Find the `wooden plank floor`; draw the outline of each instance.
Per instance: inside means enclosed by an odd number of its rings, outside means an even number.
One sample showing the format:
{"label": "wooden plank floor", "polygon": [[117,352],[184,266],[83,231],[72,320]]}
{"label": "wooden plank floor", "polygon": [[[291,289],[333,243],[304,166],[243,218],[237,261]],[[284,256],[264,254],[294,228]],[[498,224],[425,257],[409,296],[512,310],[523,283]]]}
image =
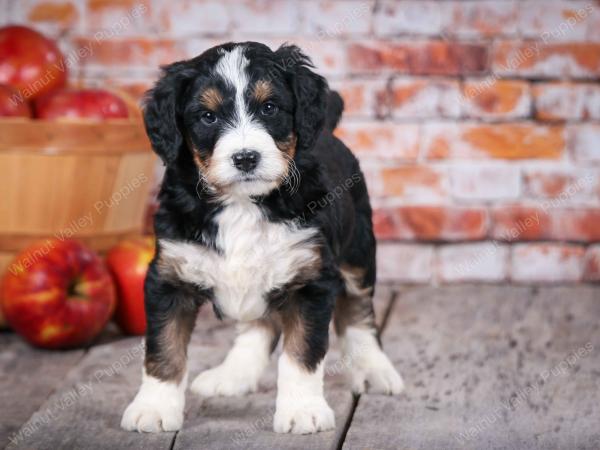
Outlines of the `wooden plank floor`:
{"label": "wooden plank floor", "polygon": [[[134,395],[140,383],[142,347],[140,338],[115,339],[113,334],[87,351],[47,352],[32,349],[11,333],[0,334],[0,448],[55,449],[330,449],[573,448],[600,449],[600,288],[591,286],[538,288],[486,286],[424,287],[398,289],[382,286],[378,290],[376,305],[384,348],[404,377],[408,390],[399,397],[365,395],[355,399],[349,392],[334,339],[326,368],[326,395],[336,414],[337,430],[310,436],[277,435],[271,431],[275,400],[276,362],[274,357],[258,393],[245,397],[201,400],[188,393],[184,427],[179,433],[141,434],[119,430],[121,413]],[[234,337],[232,324],[215,320],[208,308],[202,312],[190,348],[190,378],[221,361]]]}

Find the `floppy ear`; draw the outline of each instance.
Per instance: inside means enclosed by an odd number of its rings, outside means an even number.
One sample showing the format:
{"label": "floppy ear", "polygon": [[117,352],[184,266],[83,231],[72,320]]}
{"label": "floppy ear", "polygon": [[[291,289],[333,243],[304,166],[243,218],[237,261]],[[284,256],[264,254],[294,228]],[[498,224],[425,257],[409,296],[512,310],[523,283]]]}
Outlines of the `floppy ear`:
{"label": "floppy ear", "polygon": [[311,70],[314,66],[311,60],[295,45],[283,45],[275,53],[278,63],[284,66],[295,96],[295,109],[294,116],[297,139],[297,148],[302,149],[311,149],[324,125],[328,92],[328,86],[325,79]]}
{"label": "floppy ear", "polygon": [[186,62],[178,62],[163,68],[163,75],[156,84],[146,95],[143,115],[147,134],[154,150],[161,158],[165,165],[172,165],[180,154],[184,141],[180,126],[180,100],[188,82],[192,77],[194,72],[186,66]]}

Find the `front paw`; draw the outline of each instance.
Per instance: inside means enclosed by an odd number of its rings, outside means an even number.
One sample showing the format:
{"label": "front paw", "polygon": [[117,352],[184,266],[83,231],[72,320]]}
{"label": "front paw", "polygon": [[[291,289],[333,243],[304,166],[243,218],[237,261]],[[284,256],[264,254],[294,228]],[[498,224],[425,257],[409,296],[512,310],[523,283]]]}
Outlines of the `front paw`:
{"label": "front paw", "polygon": [[136,397],[125,410],[121,422],[121,427],[126,430],[130,431],[147,432],[176,431],[181,429],[183,422],[183,408],[166,401],[145,401]]}
{"label": "front paw", "polygon": [[278,399],[277,404],[277,408],[274,417],[274,431],[278,433],[309,434],[334,429],[335,427],[335,418],[334,413],[323,397],[313,397],[306,399],[288,399],[284,400]]}
{"label": "front paw", "polygon": [[245,372],[239,369],[234,370],[224,365],[220,365],[201,373],[195,378],[190,387],[191,391],[203,397],[224,396],[238,396],[247,394],[256,391],[258,387],[258,376],[255,376],[251,373]]}
{"label": "front paw", "polygon": [[373,358],[368,364],[356,366],[352,368],[352,391],[359,394],[365,392],[381,394],[394,395],[400,394],[404,389],[404,383],[402,378],[396,370],[385,354],[381,353],[377,358]]}

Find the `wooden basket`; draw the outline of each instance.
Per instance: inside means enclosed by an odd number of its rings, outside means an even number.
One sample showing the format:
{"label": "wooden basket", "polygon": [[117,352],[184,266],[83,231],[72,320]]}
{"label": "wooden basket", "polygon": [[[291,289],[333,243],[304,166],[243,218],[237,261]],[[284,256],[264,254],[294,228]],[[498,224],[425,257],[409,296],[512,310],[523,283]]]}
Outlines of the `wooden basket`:
{"label": "wooden basket", "polygon": [[143,228],[144,214],[152,184],[155,159],[141,121],[117,120],[102,122],[60,122],[14,119],[1,119],[0,127],[0,270],[4,270],[14,254],[33,242],[51,236],[62,238],[72,237],[81,240],[97,251],[104,251],[121,239],[133,234],[139,234]]}

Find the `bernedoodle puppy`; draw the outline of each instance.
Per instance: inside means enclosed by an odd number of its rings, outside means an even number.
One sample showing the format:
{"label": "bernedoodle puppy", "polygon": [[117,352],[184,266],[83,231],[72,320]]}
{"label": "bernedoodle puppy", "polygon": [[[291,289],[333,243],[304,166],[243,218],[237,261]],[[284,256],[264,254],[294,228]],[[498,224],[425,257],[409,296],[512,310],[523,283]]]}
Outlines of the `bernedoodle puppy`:
{"label": "bernedoodle puppy", "polygon": [[310,433],[334,428],[336,420],[323,394],[324,359],[328,348],[328,330],[332,318],[351,372],[353,391],[397,394],[404,388],[402,379],[383,352],[376,333],[372,300],[376,276],[374,238],[367,187],[355,156],[332,134],[344,105],[338,94],[329,90],[325,79],[313,72],[310,60],[295,46],[285,45],[274,51],[259,43],[228,43],[210,49],[195,58],[165,66],[163,75],[147,96],[144,113],[147,132],[154,149],[166,166],[155,221],[157,251],[144,284],[147,319],[146,351],[142,383],[138,393],[124,413],[121,424],[124,429],[151,432],[178,430],[182,427],[187,376],[187,347],[200,305],[210,302],[217,316],[239,320],[239,334],[222,364],[196,376],[190,389],[201,396],[234,396],[254,392],[282,333],[283,343],[279,362],[274,428],[275,432]]}

